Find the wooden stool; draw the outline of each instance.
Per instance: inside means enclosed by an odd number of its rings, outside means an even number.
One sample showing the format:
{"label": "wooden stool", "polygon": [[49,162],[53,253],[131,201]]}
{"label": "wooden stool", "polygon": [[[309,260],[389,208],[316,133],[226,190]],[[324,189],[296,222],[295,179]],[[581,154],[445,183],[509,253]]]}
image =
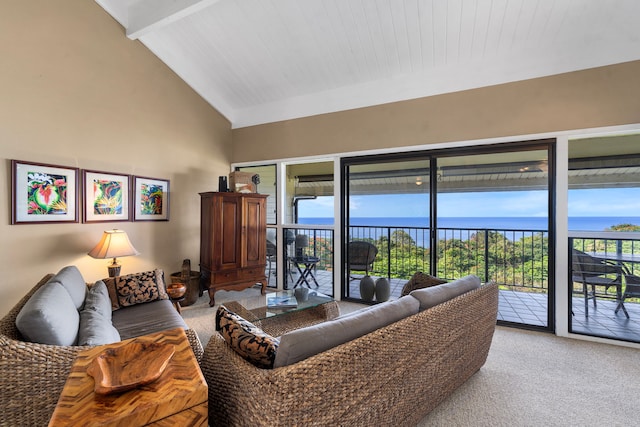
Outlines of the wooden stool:
{"label": "wooden stool", "polygon": [[167,292],[173,304],[177,311],[181,314],[180,302],[185,300],[185,293],[187,288],[185,284],[181,283],[173,283],[167,286]]}

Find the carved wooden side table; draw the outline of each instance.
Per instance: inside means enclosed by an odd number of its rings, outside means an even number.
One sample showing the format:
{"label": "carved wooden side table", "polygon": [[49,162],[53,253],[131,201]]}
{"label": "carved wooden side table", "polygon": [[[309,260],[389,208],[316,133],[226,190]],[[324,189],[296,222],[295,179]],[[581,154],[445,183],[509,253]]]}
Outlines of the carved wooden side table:
{"label": "carved wooden side table", "polygon": [[[178,328],[82,351],[76,358],[48,426],[109,426],[113,425],[140,426],[208,426],[208,390],[205,380],[183,329]],[[87,372],[87,368],[98,355],[108,348],[116,348],[134,340],[140,342],[169,343],[175,345],[175,352],[161,376],[156,381],[132,390],[116,394],[96,394],[94,379]]]}

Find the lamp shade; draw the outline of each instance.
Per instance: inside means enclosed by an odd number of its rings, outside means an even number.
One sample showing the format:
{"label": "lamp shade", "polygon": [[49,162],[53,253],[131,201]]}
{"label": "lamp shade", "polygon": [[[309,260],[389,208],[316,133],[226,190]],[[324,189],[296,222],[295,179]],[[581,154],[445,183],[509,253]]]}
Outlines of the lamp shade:
{"label": "lamp shade", "polygon": [[104,231],[102,238],[98,244],[88,253],[91,257],[101,259],[138,255],[139,253],[131,243],[125,231],[121,230],[112,230],[108,231]]}
{"label": "lamp shade", "polygon": [[305,250],[309,245],[309,236],[304,234],[298,234],[295,239],[295,243],[296,257],[299,258],[304,258],[305,256]]}
{"label": "lamp shade", "polygon": [[295,240],[297,249],[298,248],[304,248],[309,246],[309,236],[304,234],[298,234]]}

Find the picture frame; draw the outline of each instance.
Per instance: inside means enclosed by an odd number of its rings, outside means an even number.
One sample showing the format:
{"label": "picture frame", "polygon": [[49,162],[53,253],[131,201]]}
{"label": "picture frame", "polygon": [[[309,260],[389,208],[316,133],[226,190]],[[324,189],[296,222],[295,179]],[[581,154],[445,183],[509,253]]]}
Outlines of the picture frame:
{"label": "picture frame", "polygon": [[12,176],[11,192],[12,196],[12,203],[11,224],[75,223],[79,222],[78,209],[78,176],[79,168],[16,160],[11,160]]}
{"label": "picture frame", "polygon": [[138,176],[133,176],[134,191],[133,208],[134,221],[169,221],[169,194],[170,180]]}
{"label": "picture frame", "polygon": [[83,223],[104,222],[121,222],[130,221],[131,215],[131,179],[130,175],[100,171],[88,170],[82,170],[83,181]]}

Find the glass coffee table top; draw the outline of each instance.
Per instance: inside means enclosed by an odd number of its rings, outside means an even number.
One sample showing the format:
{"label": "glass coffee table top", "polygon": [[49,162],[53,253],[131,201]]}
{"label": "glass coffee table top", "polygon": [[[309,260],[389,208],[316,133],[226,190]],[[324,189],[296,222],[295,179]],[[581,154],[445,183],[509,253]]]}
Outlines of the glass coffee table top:
{"label": "glass coffee table top", "polygon": [[[309,309],[333,301],[332,297],[313,290],[309,290],[306,298],[296,297],[293,290],[286,290],[275,292],[269,292],[266,294],[228,302],[223,304],[230,310],[235,312],[251,321],[262,320],[298,311]],[[270,306],[275,301],[278,306]],[[247,311],[252,315],[248,316]]]}

